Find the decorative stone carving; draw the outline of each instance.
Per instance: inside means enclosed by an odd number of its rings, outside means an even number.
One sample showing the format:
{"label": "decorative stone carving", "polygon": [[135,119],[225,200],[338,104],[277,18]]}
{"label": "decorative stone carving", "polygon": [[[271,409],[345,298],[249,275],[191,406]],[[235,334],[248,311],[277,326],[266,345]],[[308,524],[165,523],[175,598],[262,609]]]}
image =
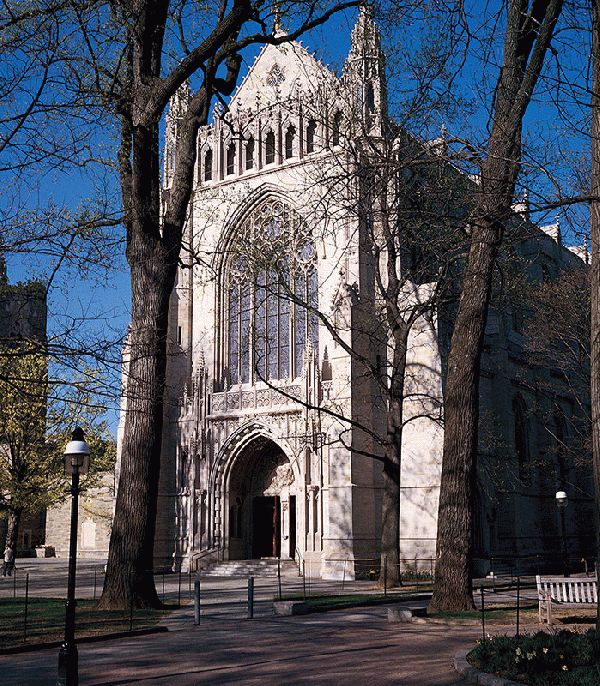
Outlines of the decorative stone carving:
{"label": "decorative stone carving", "polygon": [[227,409],[240,409],[240,398],[239,393],[235,392],[228,392],[226,401],[227,405]]}
{"label": "decorative stone carving", "polygon": [[257,406],[265,406],[270,405],[271,393],[269,389],[262,389],[257,391],[256,396],[256,402]]}
{"label": "decorative stone carving", "polygon": [[220,412],[225,410],[225,393],[215,393],[212,397],[212,406],[213,412]]}

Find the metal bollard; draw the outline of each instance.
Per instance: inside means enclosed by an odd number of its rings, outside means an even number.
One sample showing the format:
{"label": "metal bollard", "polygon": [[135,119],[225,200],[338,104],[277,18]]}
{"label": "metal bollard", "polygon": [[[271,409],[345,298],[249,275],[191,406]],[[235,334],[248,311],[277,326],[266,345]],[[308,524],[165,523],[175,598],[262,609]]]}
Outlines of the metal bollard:
{"label": "metal bollard", "polygon": [[282,597],[281,576],[281,561],[279,557],[277,560],[277,567],[278,589],[278,600],[281,601]]}
{"label": "metal bollard", "polygon": [[306,585],[305,566],[305,562],[303,559],[302,564],[302,570],[303,590],[303,599],[306,600]]}
{"label": "metal bollard", "polygon": [[17,572],[16,567],[13,566],[13,571],[12,569],[13,575],[13,598],[16,598],[16,590],[17,576]]}
{"label": "metal bollard", "polygon": [[384,559],[384,567],[383,571],[384,583],[384,597],[387,597],[387,556],[385,556]]}
{"label": "metal bollard", "polygon": [[485,624],[485,608],[484,591],[484,587],[482,586],[480,587],[481,603],[482,625],[482,632],[483,640],[485,641],[486,639]]}
{"label": "metal bollard", "polygon": [[516,620],[516,636],[518,637],[520,633],[520,577],[517,577],[517,597]]}
{"label": "metal bollard", "polygon": [[179,571],[178,588],[178,607],[182,606],[181,605],[181,584],[182,572],[180,567]]}
{"label": "metal bollard", "polygon": [[28,607],[29,585],[29,573],[26,573],[25,584],[25,597],[24,620],[24,643],[27,639],[27,629]]}
{"label": "metal bollard", "polygon": [[97,572],[98,571],[94,570],[94,578],[93,597],[94,601],[96,600],[97,582]]}
{"label": "metal bollard", "polygon": [[254,598],[254,577],[248,577],[248,619],[253,619],[254,613],[253,614]]}
{"label": "metal bollard", "polygon": [[200,622],[200,580],[198,576],[194,582],[194,624],[197,626]]}

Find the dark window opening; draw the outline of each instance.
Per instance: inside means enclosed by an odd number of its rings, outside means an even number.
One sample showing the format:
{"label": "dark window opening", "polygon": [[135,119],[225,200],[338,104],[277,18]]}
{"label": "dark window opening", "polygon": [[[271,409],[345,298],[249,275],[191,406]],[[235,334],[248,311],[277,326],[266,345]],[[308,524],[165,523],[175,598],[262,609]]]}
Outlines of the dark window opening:
{"label": "dark window opening", "polygon": [[332,145],[336,146],[340,144],[340,136],[341,116],[341,112],[337,111],[334,116],[333,120],[332,133]]}
{"label": "dark window opening", "polygon": [[293,156],[294,140],[296,132],[295,126],[289,126],[286,132],[285,137],[285,158],[288,159]]}
{"label": "dark window opening", "polygon": [[246,169],[248,170],[254,168],[254,149],[255,147],[254,140],[251,136],[247,141],[246,148]]}
{"label": "dark window opening", "polygon": [[208,149],[205,154],[204,159],[204,180],[207,181],[212,180],[212,172],[213,154],[211,149]]}
{"label": "dark window opening", "polygon": [[375,113],[375,102],[374,91],[372,83],[368,83],[366,89],[366,105],[368,113]]}
{"label": "dark window opening", "polygon": [[275,159],[275,137],[273,132],[269,131],[266,135],[265,142],[265,163],[270,164],[274,163]]}
{"label": "dark window opening", "polygon": [[227,175],[231,175],[235,173],[235,166],[236,148],[235,143],[231,142],[227,149],[226,160]]}
{"label": "dark window opening", "polygon": [[309,120],[306,132],[306,149],[307,153],[314,152],[315,141],[316,123],[313,119]]}

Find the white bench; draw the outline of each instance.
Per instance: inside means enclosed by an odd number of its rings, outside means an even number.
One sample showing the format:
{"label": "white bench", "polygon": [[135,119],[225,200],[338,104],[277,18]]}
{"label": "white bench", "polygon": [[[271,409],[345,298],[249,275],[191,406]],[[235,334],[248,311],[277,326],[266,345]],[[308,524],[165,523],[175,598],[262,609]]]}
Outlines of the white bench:
{"label": "white bench", "polygon": [[537,575],[536,580],[539,603],[539,622],[543,623],[543,610],[549,626],[552,622],[552,603],[565,607],[571,606],[596,607],[598,602],[597,591],[597,577],[546,577]]}

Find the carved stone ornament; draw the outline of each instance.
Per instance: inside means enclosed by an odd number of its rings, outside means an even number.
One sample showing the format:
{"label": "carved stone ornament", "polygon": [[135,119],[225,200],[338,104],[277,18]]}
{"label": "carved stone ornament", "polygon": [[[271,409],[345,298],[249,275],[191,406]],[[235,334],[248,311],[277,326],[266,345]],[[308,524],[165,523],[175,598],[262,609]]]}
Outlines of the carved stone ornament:
{"label": "carved stone ornament", "polygon": [[267,81],[268,85],[275,87],[279,86],[285,79],[285,75],[282,70],[280,66],[276,63],[267,74]]}

